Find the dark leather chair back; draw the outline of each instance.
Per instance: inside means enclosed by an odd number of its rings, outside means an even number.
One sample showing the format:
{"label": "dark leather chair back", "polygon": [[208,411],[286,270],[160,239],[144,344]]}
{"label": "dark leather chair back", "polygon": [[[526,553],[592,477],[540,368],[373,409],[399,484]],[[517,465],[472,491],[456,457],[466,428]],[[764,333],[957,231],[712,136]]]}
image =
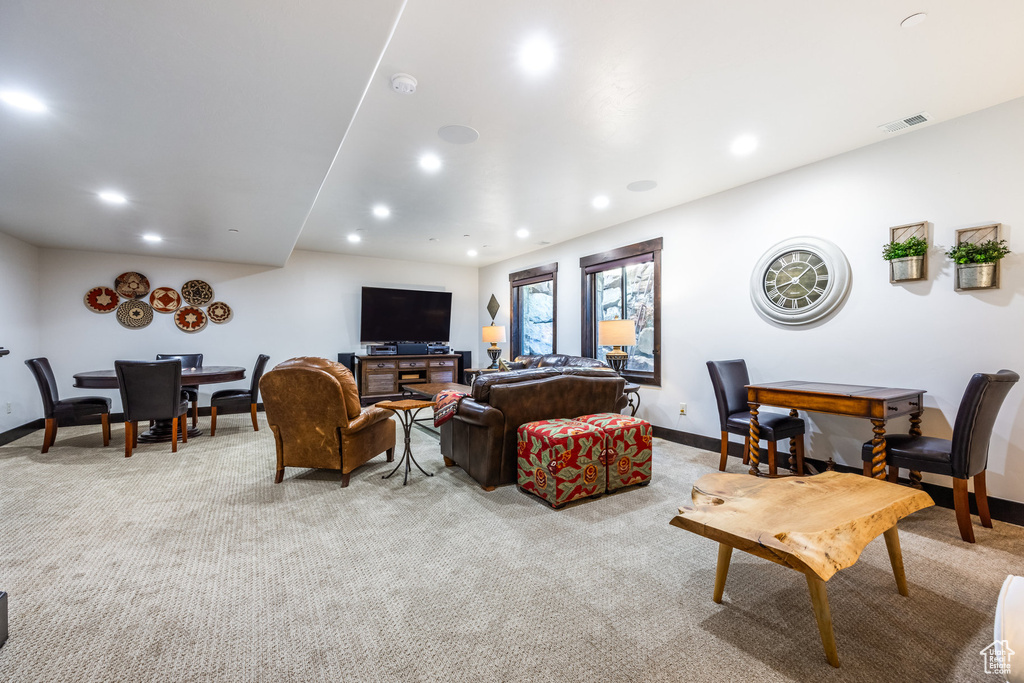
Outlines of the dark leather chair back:
{"label": "dark leather chair back", "polygon": [[747,399],[748,395],[745,386],[750,383],[745,361],[740,359],[721,361],[708,361],[707,365],[713,386],[720,419],[721,431],[727,431],[727,421],[729,416],[735,413],[749,410]]}
{"label": "dark leather chair back", "polygon": [[157,354],[156,359],[159,360],[180,359],[182,369],[197,369],[203,367],[203,354]]}
{"label": "dark leather chair back", "polygon": [[977,373],[973,375],[965,391],[954,424],[950,456],[953,476],[962,479],[972,477],[986,469],[991,436],[995,420],[1006,395],[1019,378],[1017,373],[1007,370],[1000,370],[997,374]]}
{"label": "dark leather chair back", "polygon": [[259,384],[269,358],[267,354],[260,354],[255,364],[251,380],[250,392],[251,398],[251,403],[258,403]]}
{"label": "dark leather chair back", "polygon": [[154,420],[170,420],[179,416],[182,399],[181,394],[181,360],[173,359],[150,361],[115,361],[115,369],[118,381],[125,421]]}
{"label": "dark leather chair back", "polygon": [[56,404],[59,400],[59,394],[52,369],[47,358],[41,357],[25,360],[26,364],[32,372],[38,385],[43,404],[45,418],[53,418]]}

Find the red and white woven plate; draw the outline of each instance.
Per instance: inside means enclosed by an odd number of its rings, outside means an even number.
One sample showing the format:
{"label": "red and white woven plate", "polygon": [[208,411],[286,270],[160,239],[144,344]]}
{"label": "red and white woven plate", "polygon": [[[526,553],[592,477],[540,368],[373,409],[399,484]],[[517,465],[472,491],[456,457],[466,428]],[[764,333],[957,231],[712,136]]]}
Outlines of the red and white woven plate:
{"label": "red and white woven plate", "polygon": [[151,305],[155,311],[162,313],[172,313],[180,307],[182,302],[180,296],[177,291],[171,288],[163,287],[157,287],[151,293],[149,299]]}
{"label": "red and white woven plate", "polygon": [[176,326],[180,329],[186,332],[196,332],[204,328],[207,323],[207,316],[201,309],[189,306],[178,309],[174,314],[174,321]]}
{"label": "red and white woven plate", "polygon": [[84,298],[84,302],[87,308],[98,313],[108,313],[116,309],[121,299],[116,292],[108,287],[99,286],[91,289],[87,292]]}

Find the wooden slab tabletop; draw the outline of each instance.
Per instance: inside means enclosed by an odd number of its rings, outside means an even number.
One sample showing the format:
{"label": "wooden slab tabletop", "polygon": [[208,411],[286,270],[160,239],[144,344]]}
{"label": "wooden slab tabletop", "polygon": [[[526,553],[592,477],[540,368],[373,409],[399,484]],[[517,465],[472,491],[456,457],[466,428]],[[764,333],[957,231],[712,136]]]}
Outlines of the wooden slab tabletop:
{"label": "wooden slab tabletop", "polygon": [[826,581],[839,570],[854,565],[865,546],[910,513],[934,505],[929,495],[921,491],[851,473],[825,472],[815,476],[771,479],[731,473],[714,473],[703,476],[692,488],[693,505],[681,507],[670,524],[805,573],[812,573]]}
{"label": "wooden slab tabletop", "polygon": [[425,400],[406,399],[402,400],[377,402],[376,406],[393,411],[402,411],[415,410],[434,406],[435,402],[431,400]]}
{"label": "wooden slab tabletop", "polygon": [[406,383],[400,385],[404,390],[421,396],[427,396],[432,398],[442,391],[455,391],[468,394],[471,393],[472,387],[468,385],[453,383]]}

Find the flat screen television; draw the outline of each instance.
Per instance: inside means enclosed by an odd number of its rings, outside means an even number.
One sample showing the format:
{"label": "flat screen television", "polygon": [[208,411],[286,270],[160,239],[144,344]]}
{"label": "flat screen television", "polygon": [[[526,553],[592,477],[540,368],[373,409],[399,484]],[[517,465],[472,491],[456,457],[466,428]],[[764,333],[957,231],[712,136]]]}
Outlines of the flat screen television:
{"label": "flat screen television", "polygon": [[452,292],[445,292],[369,287],[362,287],[361,303],[360,343],[416,342],[447,342],[450,338]]}

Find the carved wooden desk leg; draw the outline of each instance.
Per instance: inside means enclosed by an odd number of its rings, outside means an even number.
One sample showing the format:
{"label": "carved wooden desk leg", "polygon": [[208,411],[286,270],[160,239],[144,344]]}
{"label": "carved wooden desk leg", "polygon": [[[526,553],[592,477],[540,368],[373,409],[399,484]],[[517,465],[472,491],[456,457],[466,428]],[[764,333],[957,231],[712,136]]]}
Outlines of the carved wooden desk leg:
{"label": "carved wooden desk leg", "polygon": [[[921,431],[920,425],[921,423],[921,412],[917,412],[910,415],[910,425],[909,434],[912,436],[921,436]],[[910,470],[909,475],[911,486],[917,489],[922,489],[922,476],[920,471]]]}
{"label": "carved wooden desk leg", "polygon": [[903,596],[909,596],[908,586],[905,575],[898,533],[896,524],[884,532],[884,537],[887,549],[897,586],[898,592]]}
{"label": "carved wooden desk leg", "polygon": [[[797,463],[797,451],[796,438],[790,438],[790,450],[789,469],[793,472],[798,472]],[[799,418],[799,412],[795,409],[791,409],[789,412],[789,416],[795,418]]]}
{"label": "carved wooden desk leg", "polygon": [[749,450],[749,454],[751,466],[749,473],[756,476],[760,475],[759,468],[759,439],[758,404],[750,403]]}
{"label": "carved wooden desk leg", "polygon": [[820,635],[827,659],[830,665],[837,668],[840,666],[833,629],[825,582],[812,573],[805,574]]}
{"label": "carved wooden desk leg", "polygon": [[716,603],[721,603],[733,548],[726,544],[720,543],[716,573],[713,601]]}
{"label": "carved wooden desk leg", "polygon": [[879,479],[886,479],[886,457],[887,453],[884,435],[885,431],[885,420],[871,420],[874,434],[871,463],[865,463],[864,470],[864,475]]}

